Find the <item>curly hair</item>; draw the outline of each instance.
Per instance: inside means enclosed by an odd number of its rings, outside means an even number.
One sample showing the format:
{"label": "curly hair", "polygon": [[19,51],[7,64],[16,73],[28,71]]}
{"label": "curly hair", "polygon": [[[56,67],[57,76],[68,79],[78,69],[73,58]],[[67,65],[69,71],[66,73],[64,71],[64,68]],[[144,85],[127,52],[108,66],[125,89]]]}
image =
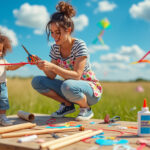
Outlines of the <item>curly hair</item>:
{"label": "curly hair", "polygon": [[4,44],[3,45],[3,56],[5,56],[7,52],[7,51],[11,51],[12,49],[11,42],[9,38],[7,36],[3,35],[0,33],[0,43]]}
{"label": "curly hair", "polygon": [[71,28],[71,34],[74,30],[74,24],[72,18],[73,17],[76,15],[76,12],[72,5],[68,2],[61,1],[61,3],[60,1],[56,7],[56,11],[57,10],[54,14],[52,14],[49,21],[46,26],[46,32],[48,40],[49,40],[50,32],[49,27],[51,23],[57,23],[55,24],[59,27],[61,27],[65,30],[69,28],[70,26]]}

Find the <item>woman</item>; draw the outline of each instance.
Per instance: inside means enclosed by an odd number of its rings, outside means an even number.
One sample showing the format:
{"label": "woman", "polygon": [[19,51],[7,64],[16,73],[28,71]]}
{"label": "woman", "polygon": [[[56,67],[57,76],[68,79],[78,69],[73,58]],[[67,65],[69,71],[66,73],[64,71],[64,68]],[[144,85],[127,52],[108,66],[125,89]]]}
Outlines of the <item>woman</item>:
{"label": "woman", "polygon": [[[67,114],[74,112],[75,110],[74,104],[78,104],[80,107],[80,112],[76,119],[77,120],[87,120],[93,117],[93,113],[90,106],[96,104],[100,100],[102,92],[102,88],[99,82],[96,78],[94,74],[91,70],[88,58],[89,58],[88,54],[88,50],[84,41],[75,38],[70,35],[74,30],[74,24],[72,18],[76,13],[75,9],[67,2],[61,1],[56,7],[56,11],[51,17],[46,27],[47,35],[49,40],[50,34],[56,43],[51,46],[50,56],[52,61],[50,62],[43,60],[38,59],[37,64],[38,68],[44,72],[46,76],[38,76],[32,79],[32,84],[33,88],[42,94],[51,98],[61,103],[59,110],[58,110],[51,115],[53,117],[62,117]],[[65,79],[63,80],[54,78],[58,75]]]}

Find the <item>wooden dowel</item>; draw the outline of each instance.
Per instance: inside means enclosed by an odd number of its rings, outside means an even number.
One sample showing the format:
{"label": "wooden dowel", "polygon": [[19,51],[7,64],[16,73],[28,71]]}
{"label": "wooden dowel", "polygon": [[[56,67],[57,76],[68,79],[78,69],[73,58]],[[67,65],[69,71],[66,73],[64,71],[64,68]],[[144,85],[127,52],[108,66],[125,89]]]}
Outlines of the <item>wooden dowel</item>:
{"label": "wooden dowel", "polygon": [[6,127],[0,127],[0,134],[5,133],[6,133],[19,130],[24,129],[26,129],[31,128],[36,126],[36,124],[34,123],[21,123],[23,124],[19,124]]}
{"label": "wooden dowel", "polygon": [[68,137],[64,137],[51,141],[45,142],[40,145],[40,149],[42,149],[50,146],[51,145],[59,143],[65,141],[63,140],[68,140],[68,139],[77,137],[88,133],[92,132],[92,130],[86,130],[88,131],[83,131],[72,135],[66,136]]}
{"label": "wooden dowel", "polygon": [[3,138],[7,138],[16,137],[28,135],[34,135],[45,134],[59,132],[74,131],[81,129],[79,128],[81,127],[69,127],[71,128],[67,128],[61,129],[63,128],[59,129],[60,128],[52,129],[46,129],[33,131],[29,131],[16,133],[12,133],[2,134],[1,137]]}
{"label": "wooden dowel", "polygon": [[94,131],[80,136],[66,140],[65,140],[62,142],[51,145],[47,148],[50,150],[53,150],[58,149],[71,144],[79,141],[86,138],[96,135],[104,131],[102,130],[96,130],[98,131]]}

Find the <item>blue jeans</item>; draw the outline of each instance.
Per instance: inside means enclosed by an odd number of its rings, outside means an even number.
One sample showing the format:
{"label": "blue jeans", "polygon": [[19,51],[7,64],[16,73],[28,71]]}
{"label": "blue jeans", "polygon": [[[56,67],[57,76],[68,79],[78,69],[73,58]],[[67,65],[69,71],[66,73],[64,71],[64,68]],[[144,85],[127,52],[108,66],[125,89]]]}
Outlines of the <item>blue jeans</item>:
{"label": "blue jeans", "polygon": [[0,110],[5,110],[9,109],[9,106],[8,95],[6,83],[4,82],[5,83],[0,83]]}
{"label": "blue jeans", "polygon": [[51,79],[45,76],[37,76],[33,78],[32,83],[32,87],[40,93],[47,93],[51,90],[55,91],[57,94],[67,100],[67,101],[75,103],[75,102],[80,100],[83,99],[84,95],[86,96],[88,105],[93,105],[97,103],[100,99],[100,97],[95,97],[93,91],[93,90],[87,81],[81,80],[75,80],[69,79],[67,80]]}

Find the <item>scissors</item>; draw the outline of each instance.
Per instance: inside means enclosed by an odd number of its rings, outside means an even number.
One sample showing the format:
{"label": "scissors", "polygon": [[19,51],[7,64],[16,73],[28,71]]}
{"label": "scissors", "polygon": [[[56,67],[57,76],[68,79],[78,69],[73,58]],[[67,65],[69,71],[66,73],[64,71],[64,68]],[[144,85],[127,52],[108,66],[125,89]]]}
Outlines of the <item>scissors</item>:
{"label": "scissors", "polygon": [[30,63],[31,61],[32,63],[37,61],[37,60],[33,55],[28,52],[28,51],[24,46],[23,44],[22,46],[24,50],[25,50],[28,55],[28,59]]}
{"label": "scissors", "polygon": [[121,117],[120,119],[120,116],[115,116],[112,118],[109,117],[109,113],[108,115],[107,113],[104,119],[104,122],[107,123],[113,123],[119,121],[120,121]]}

